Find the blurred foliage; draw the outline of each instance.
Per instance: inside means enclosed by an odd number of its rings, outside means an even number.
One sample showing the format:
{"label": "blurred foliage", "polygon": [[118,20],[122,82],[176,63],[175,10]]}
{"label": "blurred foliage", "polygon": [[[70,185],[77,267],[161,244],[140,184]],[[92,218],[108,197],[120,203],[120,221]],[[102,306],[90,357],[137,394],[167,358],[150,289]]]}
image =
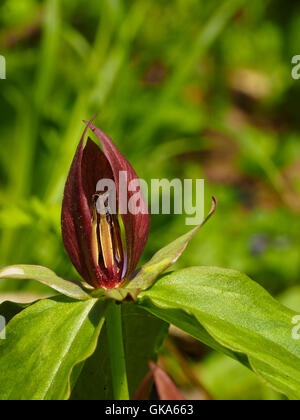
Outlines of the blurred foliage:
{"label": "blurred foliage", "polygon": [[[65,255],[60,235],[60,209],[64,184],[74,152],[83,129],[82,121],[99,112],[97,124],[112,137],[142,178],[206,178],[207,210],[212,193],[218,197],[219,207],[215,216],[198,235],[176,266],[181,267],[192,265],[215,265],[244,271],[274,294],[288,293],[290,303],[297,300],[300,262],[299,245],[300,213],[300,125],[298,111],[300,84],[291,78],[291,57],[300,53],[300,4],[295,0],[290,0],[288,5],[282,0],[209,0],[88,0],[9,0],[0,2],[0,54],[7,58],[7,80],[0,80],[0,265],[23,263],[45,265],[64,277],[78,277]],[[248,386],[248,396],[263,399],[274,398],[273,392],[256,386],[253,376],[249,377],[233,362],[212,354],[204,365],[207,387],[214,386],[216,398],[241,399],[245,397],[244,387]],[[144,261],[158,249],[187,230],[184,216],[152,216],[152,227]],[[48,290],[32,282],[7,282],[1,282],[1,292],[44,292]]]}

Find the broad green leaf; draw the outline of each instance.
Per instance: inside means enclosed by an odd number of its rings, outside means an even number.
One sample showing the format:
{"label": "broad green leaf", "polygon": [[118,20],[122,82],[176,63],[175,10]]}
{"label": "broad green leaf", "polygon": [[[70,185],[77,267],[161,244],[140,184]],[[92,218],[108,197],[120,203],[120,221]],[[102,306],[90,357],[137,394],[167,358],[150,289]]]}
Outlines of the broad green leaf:
{"label": "broad green leaf", "polygon": [[[224,346],[234,351],[246,354],[254,371],[277,389],[292,399],[300,399],[300,343],[292,337],[293,325],[292,321],[296,314],[279,303],[274,299],[260,286],[245,275],[235,271],[216,268],[207,268],[203,267],[182,270],[164,277],[151,288],[140,295],[139,300],[142,305],[150,299],[153,305],[163,309],[184,310],[195,317],[214,339]],[[174,325],[179,320],[174,316]]]}
{"label": "broad green leaf", "polygon": [[20,312],[24,309],[25,309],[26,305],[16,303],[8,301],[4,301],[6,302],[1,303],[0,308],[0,316],[4,317],[6,321],[6,324],[8,324],[8,322]]}
{"label": "broad green leaf", "polygon": [[82,288],[80,284],[72,281],[66,280],[57,276],[53,271],[47,268],[39,266],[25,265],[15,265],[0,269],[0,279],[8,279],[35,280],[46,285],[60,293],[77,300],[84,300],[90,298],[89,294]]}
{"label": "broad green leaf", "polygon": [[129,390],[132,398],[145,375],[149,370],[148,361],[152,360],[156,361],[158,353],[167,334],[168,333],[169,325],[161,320],[133,304],[125,304],[123,307],[123,326],[125,350],[129,388]]}
{"label": "broad green leaf", "polygon": [[213,196],[213,204],[210,212],[201,224],[186,234],[177,239],[156,253],[152,259],[142,267],[132,281],[129,283],[127,288],[122,290],[129,289],[129,293],[135,299],[140,291],[149,288],[158,277],[172,265],[175,263],[185,250],[191,240],[212,216],[216,210],[217,202]]}
{"label": "broad green leaf", "polygon": [[165,306],[161,307],[153,303],[151,299],[146,297],[137,302],[142,306],[142,307],[157,317],[171,324],[184,331],[207,346],[232,358],[239,361],[248,367],[249,367],[249,363],[247,357],[240,353],[237,353],[225,347],[215,340],[205,329],[194,316],[186,311],[185,308],[174,308]]}
{"label": "broad green leaf", "polygon": [[20,312],[24,309],[24,305],[22,305],[8,301],[6,301],[0,304],[0,341],[1,339],[5,339],[6,335],[6,326],[11,319]]}
{"label": "broad green leaf", "polygon": [[[149,370],[148,363],[149,360],[156,360],[158,352],[168,331],[168,324],[133,304],[122,304],[123,330],[124,343],[127,366],[128,383],[131,398],[133,398],[136,390],[146,374]],[[113,398],[108,345],[106,335],[106,328],[105,324],[100,334],[99,344],[95,353],[89,360],[87,360],[77,383],[72,394],[72,399],[76,400],[112,400]]]}
{"label": "broad green leaf", "polygon": [[84,301],[75,301],[65,297],[61,296],[55,298],[43,300],[25,309],[10,321],[6,330],[6,340],[0,341],[0,400],[60,400],[67,399],[70,394],[70,379],[73,368],[92,355],[95,350],[99,334],[104,321],[105,311],[109,301],[91,299]]}
{"label": "broad green leaf", "polygon": [[78,379],[72,391],[70,399],[73,400],[93,401],[100,400],[113,400],[113,393],[108,345],[106,327],[105,322],[101,331],[96,350],[92,356],[84,363]]}

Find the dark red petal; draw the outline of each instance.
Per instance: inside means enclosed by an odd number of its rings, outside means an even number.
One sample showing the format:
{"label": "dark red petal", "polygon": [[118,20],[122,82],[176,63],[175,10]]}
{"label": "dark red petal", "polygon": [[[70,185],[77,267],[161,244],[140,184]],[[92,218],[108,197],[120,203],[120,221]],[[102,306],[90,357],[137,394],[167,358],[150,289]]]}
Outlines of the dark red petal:
{"label": "dark red petal", "polygon": [[112,171],[109,163],[104,154],[98,146],[89,138],[83,152],[82,163],[82,172],[83,188],[88,201],[90,209],[92,205],[92,198],[96,191],[96,187],[98,182],[102,179],[114,179]]}
{"label": "dark red petal", "polygon": [[141,383],[136,391],[133,399],[136,400],[147,400],[149,396],[152,383],[153,383],[153,375],[151,371],[148,372],[148,373]]}
{"label": "dark red petal", "polygon": [[99,288],[106,279],[93,260],[91,248],[91,241],[92,233],[90,204],[91,197],[95,192],[97,182],[103,177],[112,176],[109,163],[99,148],[89,139],[84,150],[84,142],[87,131],[86,128],[77,149],[66,183],[62,208],[62,235],[65,248],[71,261],[79,273],[85,280],[95,288]]}
{"label": "dark red petal", "polygon": [[153,362],[149,362],[149,364],[154,380],[158,394],[161,400],[185,400],[185,398],[169,376],[165,371]]}
{"label": "dark red petal", "polygon": [[166,372],[156,364],[151,361],[149,363],[150,371],[143,380],[139,386],[134,396],[134,400],[144,400],[148,399],[150,391],[151,386],[154,378],[155,386],[160,400],[185,400],[185,397],[183,395]]}
{"label": "dark red petal", "polygon": [[[145,214],[140,213],[136,215],[130,213],[126,214],[121,214],[125,229],[127,250],[128,255],[126,277],[128,278],[135,269],[147,243],[150,224],[150,218],[148,208],[143,197],[140,208],[143,208]],[[127,172],[127,187],[132,180],[138,180],[138,177],[131,165],[123,155],[122,155],[113,142],[106,134],[92,124],[85,121],[85,122],[97,136],[101,144],[106,157],[110,163],[115,179],[117,190],[119,190],[119,173],[122,171]],[[117,198],[119,198],[119,204],[120,208],[127,208],[127,201],[123,199],[122,195]],[[128,192],[128,202],[134,194],[134,192]]]}

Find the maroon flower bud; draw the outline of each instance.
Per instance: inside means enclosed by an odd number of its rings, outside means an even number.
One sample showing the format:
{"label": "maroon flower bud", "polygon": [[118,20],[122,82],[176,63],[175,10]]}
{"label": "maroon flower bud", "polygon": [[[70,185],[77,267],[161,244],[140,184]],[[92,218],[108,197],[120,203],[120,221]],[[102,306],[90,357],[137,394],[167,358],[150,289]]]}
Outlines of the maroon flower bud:
{"label": "maroon flower bud", "polygon": [[[109,289],[122,286],[134,271],[145,247],[149,231],[150,219],[147,205],[140,191],[139,214],[133,214],[129,211],[121,213],[125,231],[125,252],[124,249],[118,215],[108,211],[107,200],[104,196],[103,191],[97,191],[97,184],[102,178],[114,181],[116,187],[117,199],[116,208],[128,209],[128,203],[130,199],[136,192],[128,189],[129,184],[133,181],[140,187],[137,175],[130,164],[117,148],[109,137],[90,122],[85,130],[76,152],[66,183],[62,209],[62,232],[64,245],[71,261],[84,280],[96,289],[101,288]],[[88,128],[92,129],[102,145],[103,151],[89,138],[84,148]],[[126,194],[119,194],[125,186],[120,185],[119,172],[126,173]],[[98,205],[101,200],[105,211],[98,212]]]}

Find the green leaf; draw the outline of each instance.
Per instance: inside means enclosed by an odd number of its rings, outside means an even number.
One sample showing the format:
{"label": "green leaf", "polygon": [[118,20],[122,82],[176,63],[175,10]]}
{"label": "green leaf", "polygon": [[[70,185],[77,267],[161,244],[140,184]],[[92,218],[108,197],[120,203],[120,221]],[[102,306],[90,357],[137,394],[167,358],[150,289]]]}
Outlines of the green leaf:
{"label": "green leaf", "polygon": [[213,196],[213,204],[210,212],[201,224],[186,234],[182,236],[157,252],[151,260],[142,267],[132,281],[128,285],[128,287],[122,290],[135,289],[128,293],[135,299],[140,291],[145,290],[150,287],[159,276],[177,261],[184,251],[191,240],[198,232],[202,226],[204,226],[214,213],[216,209],[217,203],[216,199]]}
{"label": "green leaf", "polygon": [[98,342],[96,350],[92,356],[84,363],[78,379],[71,394],[70,400],[81,400],[85,401],[90,400],[113,400],[113,392],[111,374],[109,352],[107,337],[106,326],[104,322]]}
{"label": "green leaf", "polygon": [[72,281],[66,280],[57,276],[53,271],[47,268],[39,266],[25,265],[15,265],[0,269],[0,279],[8,279],[35,280],[46,285],[60,293],[65,295],[74,299],[81,300],[89,299],[90,295],[82,288],[80,284]]}
{"label": "green leaf", "polygon": [[186,311],[185,308],[174,308],[165,306],[161,307],[153,303],[151,299],[145,297],[137,302],[141,306],[155,316],[171,324],[184,331],[207,346],[232,358],[239,361],[248,367],[249,367],[249,363],[247,357],[240,353],[237,353],[223,346],[214,339],[205,329],[194,316]]}
{"label": "green leaf", "polygon": [[[137,289],[130,289],[130,290],[126,288],[116,288],[114,289],[108,289],[103,291],[104,295],[109,298],[112,299],[122,302],[128,300],[130,301],[135,300],[135,296],[137,295],[138,291]],[[93,293],[91,294],[96,297],[99,292],[97,291]]]}
{"label": "green leaf", "polygon": [[[151,300],[152,304],[162,309],[172,309],[175,315],[178,310],[183,310],[192,315],[207,331],[214,339],[224,346],[234,351],[243,353],[248,356],[249,361],[254,371],[268,382],[275,388],[292,399],[300,399],[300,344],[292,338],[293,320],[296,314],[276,301],[260,286],[245,275],[235,271],[216,268],[202,268],[185,269],[164,277],[150,289],[142,293],[139,297],[139,302],[147,308],[147,300]],[[174,319],[174,324],[178,324],[178,314]]]}
{"label": "green leaf", "polygon": [[2,316],[5,318],[6,322],[6,324],[26,307],[27,306],[23,304],[19,304],[12,302],[8,301],[4,301],[6,302],[1,303],[0,308],[0,316]]}
{"label": "green leaf", "polygon": [[24,309],[25,305],[23,305],[15,303],[8,301],[6,301],[0,304],[0,340],[5,339],[6,333],[6,326],[11,319]]}
{"label": "green leaf", "polygon": [[6,331],[6,340],[0,341],[0,400],[60,400],[67,399],[70,394],[70,379],[73,368],[92,355],[95,350],[99,334],[104,321],[104,316],[108,301],[90,299],[86,301],[75,301],[65,297],[61,296],[55,298],[43,300],[25,309],[9,322]]}
{"label": "green leaf", "polygon": [[145,375],[149,370],[148,362],[151,360],[156,361],[158,353],[167,334],[168,333],[169,325],[133,304],[125,304],[123,307],[123,325],[124,343],[126,359],[128,380],[130,394],[132,398]]}
{"label": "green leaf", "polygon": [[[162,343],[168,332],[168,324],[133,304],[122,304],[123,332],[129,390],[132,399],[136,390],[149,370],[148,363],[149,360],[156,361],[157,355]],[[89,360],[87,360],[77,383],[72,393],[71,399],[76,400],[112,400],[113,398],[109,355],[105,324],[100,334],[99,344],[95,353]]]}

